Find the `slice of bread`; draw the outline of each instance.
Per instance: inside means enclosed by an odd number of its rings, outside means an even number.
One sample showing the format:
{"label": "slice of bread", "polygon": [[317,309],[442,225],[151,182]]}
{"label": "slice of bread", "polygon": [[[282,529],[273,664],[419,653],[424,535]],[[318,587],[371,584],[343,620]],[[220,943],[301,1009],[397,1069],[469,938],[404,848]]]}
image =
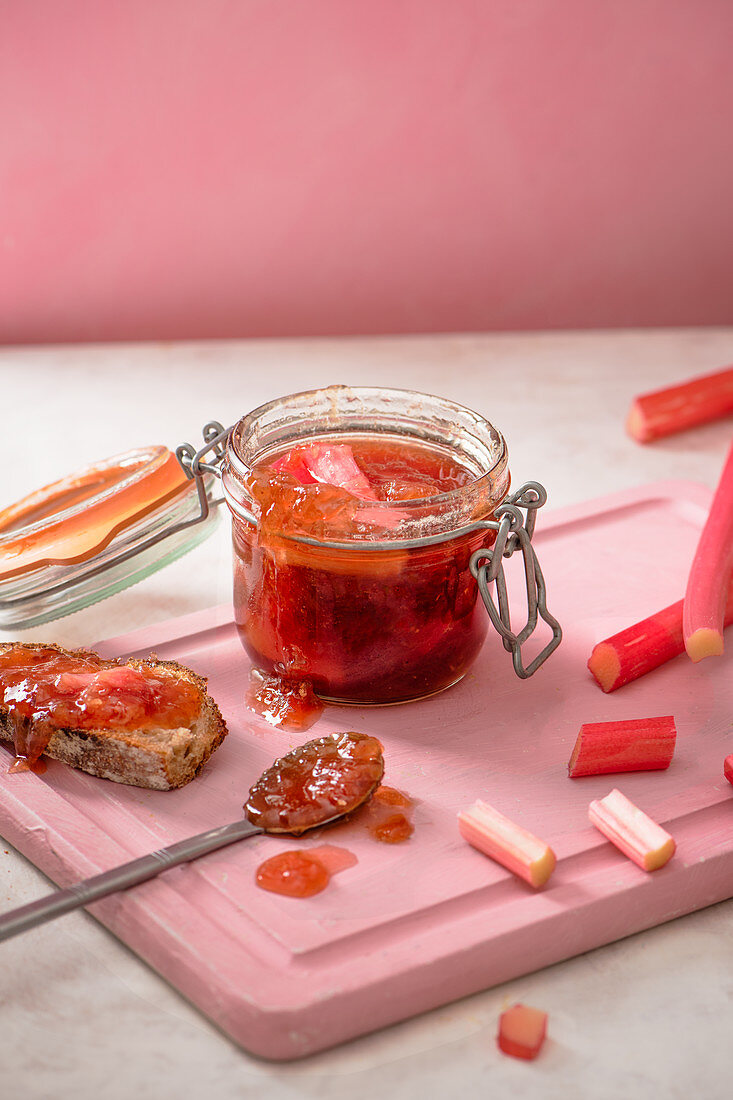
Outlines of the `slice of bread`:
{"label": "slice of bread", "polygon": [[[86,729],[66,728],[54,729],[43,754],[95,776],[124,784],[160,790],[168,790],[183,786],[196,776],[226,735],[227,727],[215,701],[208,693],[206,679],[174,661],[160,661],[152,655],[144,660],[134,658],[114,662],[117,666],[154,671],[157,676],[184,680],[194,687],[200,698],[200,709],[189,727],[173,728],[147,728],[136,730],[113,728]],[[12,649],[51,649],[68,656],[97,656],[88,650],[69,651],[48,643],[2,643],[0,654]],[[15,723],[9,708],[0,703],[0,738],[13,743]]]}

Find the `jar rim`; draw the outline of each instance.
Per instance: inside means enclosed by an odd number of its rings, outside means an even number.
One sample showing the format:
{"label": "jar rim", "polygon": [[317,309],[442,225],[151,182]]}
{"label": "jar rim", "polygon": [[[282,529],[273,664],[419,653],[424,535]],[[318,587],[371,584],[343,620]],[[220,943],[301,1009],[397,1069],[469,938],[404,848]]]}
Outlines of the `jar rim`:
{"label": "jar rim", "polygon": [[[447,448],[462,456],[465,465],[474,467],[476,476],[466,484],[429,497],[406,501],[379,501],[379,509],[392,514],[407,513],[415,516],[428,508],[446,515],[456,511],[471,491],[492,497],[493,505],[481,518],[485,518],[507,494],[509,487],[507,443],[500,431],[483,415],[451,399],[402,388],[334,385],[295,393],[266,402],[242,417],[229,432],[223,482],[224,493],[231,510],[249,520],[251,516],[243,505],[242,494],[247,476],[262,457],[297,441],[320,438],[330,434],[398,434]],[[424,533],[416,535],[414,523],[401,532],[358,532],[346,542],[329,538],[316,538],[293,532],[283,533],[281,537],[316,546],[343,549],[355,546],[418,545],[439,540],[428,523]],[[315,405],[325,414],[319,421],[293,418],[275,439],[264,443],[258,434],[261,425],[277,417],[278,412],[289,407],[304,410]],[[468,524],[458,521],[444,531],[441,538],[452,537],[475,524]],[[418,415],[417,406],[426,402],[434,409],[437,419],[428,421]],[[377,408],[377,421],[365,426],[358,417]],[[357,500],[355,504],[356,515],[369,509],[375,502]],[[416,430],[419,424],[424,431],[426,423],[434,429],[429,440]],[[464,443],[470,439],[473,450],[469,453],[459,445],[459,435]],[[245,457],[245,443],[253,451]]]}

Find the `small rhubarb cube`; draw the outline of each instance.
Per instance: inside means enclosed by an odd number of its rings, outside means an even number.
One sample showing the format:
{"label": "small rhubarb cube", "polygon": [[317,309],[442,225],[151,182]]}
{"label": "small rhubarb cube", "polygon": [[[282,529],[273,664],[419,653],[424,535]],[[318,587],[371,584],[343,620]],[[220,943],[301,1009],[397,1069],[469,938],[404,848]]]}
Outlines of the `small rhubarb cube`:
{"label": "small rhubarb cube", "polygon": [[671,859],[676,847],[674,838],[629,800],[619,790],[614,789],[603,799],[590,801],[589,810],[589,819],[616,847],[645,871],[652,871],[661,868]]}
{"label": "small rhubarb cube", "polygon": [[733,785],[733,754],[729,754],[724,761],[724,777]]}
{"label": "small rhubarb cube", "polygon": [[556,856],[547,844],[507,818],[485,802],[477,800],[471,807],[458,815],[458,825],[461,836],[471,845],[529,883],[536,888],[543,886],[548,880],[556,865]]}
{"label": "small rhubarb cube", "polygon": [[582,724],[568,766],[569,778],[576,778],[584,776],[644,770],[662,770],[668,768],[673,756],[676,739],[675,721],[671,716]]}
{"label": "small rhubarb cube", "polygon": [[536,1058],[539,1053],[546,1036],[548,1013],[518,1003],[500,1015],[497,1043],[500,1049],[505,1053],[515,1057],[530,1060]]}

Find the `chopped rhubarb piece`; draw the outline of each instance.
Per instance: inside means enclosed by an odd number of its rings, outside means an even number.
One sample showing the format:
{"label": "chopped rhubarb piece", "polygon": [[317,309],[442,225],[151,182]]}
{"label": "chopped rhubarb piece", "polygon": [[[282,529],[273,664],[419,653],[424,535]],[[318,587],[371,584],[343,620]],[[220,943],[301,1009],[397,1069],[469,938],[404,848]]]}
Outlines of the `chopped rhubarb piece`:
{"label": "chopped rhubarb piece", "polygon": [[724,761],[724,777],[733,785],[733,754],[729,754]]}
{"label": "chopped rhubarb piece", "polygon": [[727,599],[733,564],[733,445],[731,445],[696,552],[689,575],[683,610],[683,635],[687,652],[691,659],[696,662],[708,656],[721,655],[723,651],[723,632]]}
{"label": "chopped rhubarb piece", "polygon": [[505,1053],[514,1057],[531,1060],[537,1057],[546,1037],[548,1013],[522,1004],[517,1004],[500,1015],[497,1043],[500,1049]]}
{"label": "chopped rhubarb piece", "polygon": [[648,770],[662,770],[668,768],[674,753],[676,737],[675,721],[671,716],[582,724],[568,766],[569,778],[612,773]]}
{"label": "chopped rhubarb piece", "polygon": [[557,864],[555,854],[548,845],[504,816],[484,801],[478,800],[468,809],[458,814],[458,824],[460,835],[470,844],[536,888],[545,885]]}
{"label": "chopped rhubarb piece", "polygon": [[636,398],[631,405],[626,424],[627,431],[636,441],[645,443],[733,413],[733,366],[724,369],[692,379],[684,383],[647,393]]}
{"label": "chopped rhubarb piece", "polygon": [[[586,665],[603,691],[609,693],[651,671],[684,652],[685,648],[683,636],[683,599],[597,644],[594,648]],[[728,586],[727,603],[724,612],[724,625],[730,625],[733,621],[733,582]]]}
{"label": "chopped rhubarb piece", "polygon": [[652,871],[663,867],[674,854],[676,846],[673,837],[616,789],[613,789],[604,799],[590,801],[589,810],[589,819],[616,847],[645,871]]}

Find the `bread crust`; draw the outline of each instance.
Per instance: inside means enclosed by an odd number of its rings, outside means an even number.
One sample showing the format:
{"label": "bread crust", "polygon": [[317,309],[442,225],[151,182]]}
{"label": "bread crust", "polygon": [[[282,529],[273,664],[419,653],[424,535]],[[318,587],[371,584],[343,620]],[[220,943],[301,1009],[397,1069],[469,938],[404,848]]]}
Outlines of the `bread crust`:
{"label": "bread crust", "polygon": [[[128,785],[160,790],[169,790],[184,786],[196,776],[227,734],[227,727],[216,702],[207,692],[207,679],[175,661],[158,660],[154,653],[145,658],[105,659],[108,663],[123,667],[149,670],[187,682],[196,688],[201,702],[199,713],[191,726],[168,729],[123,730],[111,728],[87,729],[63,728],[54,731],[45,750],[45,755],[95,776]],[[69,650],[52,643],[7,643],[0,644],[0,654],[11,649],[49,649],[69,657],[100,657],[90,649]],[[0,703],[0,738],[13,742],[13,723],[9,708]]]}

